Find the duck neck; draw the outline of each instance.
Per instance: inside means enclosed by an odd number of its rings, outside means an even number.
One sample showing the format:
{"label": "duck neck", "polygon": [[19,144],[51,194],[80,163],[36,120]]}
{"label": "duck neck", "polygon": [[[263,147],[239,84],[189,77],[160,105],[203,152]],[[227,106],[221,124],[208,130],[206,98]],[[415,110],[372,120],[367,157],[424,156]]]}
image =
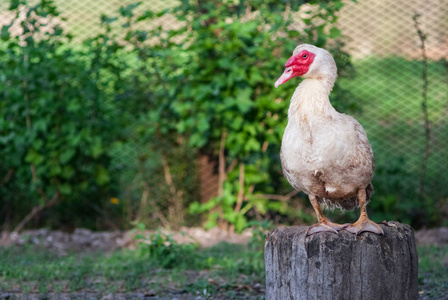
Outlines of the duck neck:
{"label": "duck neck", "polygon": [[316,116],[332,117],[337,113],[331,104],[329,99],[329,95],[335,81],[330,81],[325,78],[310,78],[302,81],[296,89],[292,97],[288,115],[290,119],[308,119],[309,117]]}

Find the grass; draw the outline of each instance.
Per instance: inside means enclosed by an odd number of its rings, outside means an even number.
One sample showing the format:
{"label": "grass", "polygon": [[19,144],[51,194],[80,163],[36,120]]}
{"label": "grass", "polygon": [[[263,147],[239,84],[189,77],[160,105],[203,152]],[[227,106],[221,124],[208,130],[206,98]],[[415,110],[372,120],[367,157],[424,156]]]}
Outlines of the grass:
{"label": "grass", "polygon": [[432,246],[418,247],[419,261],[419,292],[422,299],[448,299],[448,246]]}
{"label": "grass", "polygon": [[[121,250],[107,254],[99,253],[74,253],[64,256],[58,256],[45,250],[28,247],[16,248],[0,248],[0,294],[10,294],[13,299],[27,294],[48,297],[52,295],[77,295],[77,297],[94,297],[99,298],[109,294],[117,294],[132,298],[143,295],[157,297],[163,299],[197,297],[216,299],[264,299],[264,265],[262,252],[250,246],[222,243],[208,249],[195,249],[191,251],[176,243],[180,250],[177,253],[179,262],[169,268],[161,268],[162,261],[160,257],[148,255],[147,249],[132,250]],[[448,246],[427,246],[418,248],[419,258],[419,299],[444,299],[448,293]]]}
{"label": "grass", "polygon": [[38,294],[42,296],[53,294],[90,295],[99,299],[108,294],[122,294],[131,297],[139,295],[157,296],[162,299],[178,296],[183,297],[201,296],[216,299],[263,299],[264,279],[264,268],[262,256],[253,254],[246,246],[223,243],[209,249],[181,250],[177,252],[179,263],[169,268],[162,268],[160,258],[148,256],[145,251],[122,250],[107,254],[99,253],[74,253],[64,256],[57,256],[47,250],[28,247],[16,248],[0,248],[0,294],[9,294],[13,297],[19,297],[25,294]]}

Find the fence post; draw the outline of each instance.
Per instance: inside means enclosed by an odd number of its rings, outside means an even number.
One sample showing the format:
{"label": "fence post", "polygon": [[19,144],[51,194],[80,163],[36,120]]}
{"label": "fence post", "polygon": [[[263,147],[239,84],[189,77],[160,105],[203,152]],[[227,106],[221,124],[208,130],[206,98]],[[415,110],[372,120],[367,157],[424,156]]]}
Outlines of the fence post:
{"label": "fence post", "polygon": [[384,236],[365,232],[357,236],[342,230],[337,235],[332,233],[320,233],[309,236],[305,235],[307,227],[301,226],[277,228],[267,235],[265,247],[266,281],[266,300],[273,300],[289,299],[300,300],[323,299],[362,300],[408,300],[417,299],[418,293],[418,261],[414,233],[410,226],[397,223],[392,227],[381,225],[384,231]]}

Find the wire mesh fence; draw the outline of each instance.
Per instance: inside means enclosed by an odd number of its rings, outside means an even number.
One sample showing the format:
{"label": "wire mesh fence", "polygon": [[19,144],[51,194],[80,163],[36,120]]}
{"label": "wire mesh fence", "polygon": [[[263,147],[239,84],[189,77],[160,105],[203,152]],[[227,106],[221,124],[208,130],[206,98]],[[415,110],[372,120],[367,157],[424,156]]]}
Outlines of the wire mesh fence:
{"label": "wire mesh fence", "polygon": [[446,212],[447,208],[448,193],[444,187],[448,182],[448,173],[444,170],[448,163],[448,66],[446,61],[448,53],[448,1],[362,1],[358,3],[348,2],[341,12],[339,20],[343,34],[348,37],[347,48],[353,59],[357,74],[356,79],[345,82],[347,88],[351,90],[361,102],[362,114],[359,118],[366,129],[374,151],[377,165],[376,178],[377,197],[393,191],[397,194],[397,199],[381,199],[385,201],[405,201],[417,194],[418,201],[425,202],[427,198],[438,199],[434,202],[428,201],[426,205],[435,205]]}
{"label": "wire mesh fence", "polygon": [[[111,16],[116,15],[121,7],[123,7],[139,2],[132,0],[93,1],[84,0],[78,1],[72,1],[56,0],[54,2],[63,17],[66,17],[65,28],[71,32],[79,42],[88,37],[91,37],[98,33],[100,29],[100,20],[102,15]],[[152,1],[145,0],[147,1],[141,1],[140,10],[144,10],[151,9],[155,11],[161,11],[170,7],[171,7],[177,3],[176,1]],[[8,10],[10,4],[10,0],[2,0],[0,3],[0,25],[4,25],[10,21],[14,17]],[[29,6],[37,5],[41,0],[31,0],[27,2]],[[172,20],[165,20],[166,24],[172,22]]]}
{"label": "wire mesh fence", "polygon": [[[355,79],[341,79],[341,84],[355,96],[360,111],[357,117],[366,130],[375,154],[377,166],[375,187],[384,207],[405,200],[411,195],[417,195],[414,201],[425,201],[431,205],[435,205],[448,214],[448,170],[448,76],[448,1],[434,0],[375,0],[357,2],[347,1],[339,14],[338,26],[341,30],[345,44],[344,48],[351,56],[356,72]],[[114,15],[121,7],[134,3],[134,0],[100,0],[94,1],[80,0],[74,1],[56,0],[55,4],[66,19],[64,27],[75,36],[75,40],[81,41],[100,32],[100,15]],[[216,188],[218,179],[216,163],[209,163],[202,157],[198,177],[204,187],[201,197],[205,199],[216,195]],[[116,159],[121,165],[134,164],[141,152],[128,146],[116,152]],[[150,9],[161,11],[177,4],[177,1],[141,1],[140,10]],[[1,0],[0,5],[0,25],[7,24],[14,16],[8,11],[9,1]],[[180,26],[167,15],[157,25],[172,27]]]}

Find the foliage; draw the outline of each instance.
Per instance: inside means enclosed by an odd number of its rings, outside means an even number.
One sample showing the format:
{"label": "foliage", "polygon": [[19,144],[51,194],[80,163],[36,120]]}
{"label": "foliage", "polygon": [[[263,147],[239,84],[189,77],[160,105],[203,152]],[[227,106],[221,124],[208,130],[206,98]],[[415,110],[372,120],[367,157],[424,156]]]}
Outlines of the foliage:
{"label": "foliage", "polygon": [[[443,218],[444,200],[443,176],[439,176],[438,160],[445,154],[435,148],[428,160],[427,185],[428,197],[422,203],[414,189],[417,159],[409,154],[389,156],[403,148],[421,149],[423,139],[406,140],[401,128],[418,131],[422,124],[407,121],[402,109],[391,109],[388,105],[393,101],[407,104],[413,118],[419,118],[420,102],[410,101],[419,91],[419,84],[411,80],[389,84],[392,78],[399,78],[403,68],[410,68],[417,79],[419,63],[397,58],[369,58],[356,64],[359,76],[355,78],[349,55],[343,51],[343,40],[335,22],[343,1],[223,1],[181,1],[177,6],[161,11],[142,11],[137,3],[122,7],[115,16],[101,16],[101,31],[81,44],[72,43],[72,36],[61,29],[64,21],[51,0],[41,0],[38,5],[29,8],[26,1],[11,0],[11,9],[17,17],[11,23],[2,27],[0,45],[0,154],[3,159],[0,169],[0,218],[3,224],[16,224],[34,208],[49,206],[54,198],[62,202],[35,222],[36,226],[83,226],[93,228],[125,228],[142,221],[149,227],[165,226],[177,228],[184,224],[199,224],[198,214],[205,214],[207,228],[219,225],[238,231],[254,225],[253,220],[274,219],[283,223],[309,223],[313,217],[308,214],[308,203],[301,194],[293,199],[286,197],[292,189],[283,178],[278,155],[281,137],[287,120],[287,109],[294,82],[288,82],[283,89],[274,90],[273,83],[282,72],[283,64],[297,44],[310,43],[329,49],[338,64],[339,78],[331,95],[332,104],[342,112],[362,111],[374,117],[359,119],[366,128],[375,153],[378,168],[374,180],[376,195],[370,206],[375,211],[374,220],[397,219],[418,226],[441,224]],[[201,154],[217,161],[222,158],[219,166],[221,183],[218,196],[205,203],[199,202],[197,158]],[[433,132],[445,132],[443,102],[428,88],[428,103],[437,103],[430,111],[438,121]],[[428,62],[429,86],[434,82],[446,85],[440,65]],[[390,97],[381,105],[374,98],[374,89],[383,89]],[[372,64],[391,75],[386,79],[368,72]],[[369,131],[375,124],[392,130]],[[402,93],[397,94],[396,85],[403,86]],[[165,251],[161,245],[150,251]],[[440,138],[437,145],[446,145]]]}
{"label": "foliage", "polygon": [[268,220],[265,220],[261,221],[252,221],[248,224],[252,229],[252,236],[248,244],[249,249],[250,249],[254,252],[261,252],[261,254],[264,250],[264,246],[266,238],[266,233],[271,230],[272,230],[276,227],[275,226],[272,221]]}
{"label": "foliage", "polygon": [[[283,181],[278,183],[274,177],[281,176],[279,164],[272,163],[273,157],[278,156],[280,141],[286,122],[286,113],[290,96],[288,89],[274,90],[273,83],[282,71],[282,61],[286,61],[296,44],[306,42],[329,48],[336,58],[342,78],[353,75],[348,55],[341,50],[342,43],[329,41],[340,36],[340,31],[334,25],[337,18],[335,14],[342,6],[342,1],[321,2],[312,1],[303,7],[308,17],[299,19],[304,24],[298,29],[296,21],[302,6],[294,2],[283,3],[260,1],[254,1],[249,4],[237,1],[227,1],[217,4],[213,1],[182,1],[179,6],[157,13],[150,11],[136,13],[137,4],[121,8],[119,17],[104,18],[108,23],[120,22],[122,28],[128,28],[122,35],[127,47],[138,54],[139,60],[144,62],[138,73],[148,80],[145,84],[151,95],[151,100],[145,120],[150,125],[145,133],[165,142],[176,144],[180,140],[201,153],[205,153],[213,157],[220,155],[225,157],[224,166],[219,167],[225,170],[234,162],[240,165],[219,176],[226,178],[219,196],[206,203],[195,202],[190,207],[191,213],[208,213],[206,228],[210,228],[222,222],[232,224],[238,232],[247,227],[247,213],[252,212],[266,214],[268,210],[287,211],[286,205],[271,205],[264,194],[288,190]],[[146,31],[133,28],[141,28],[145,22],[156,22],[168,15],[173,16],[184,26],[174,29],[156,27]],[[341,102],[341,96],[346,96],[348,92],[336,85],[334,101],[336,105],[348,107],[353,104]]]}
{"label": "foliage", "polygon": [[[33,183],[41,185],[45,194],[59,192],[67,199],[81,197],[84,192],[104,192],[110,182],[120,182],[123,177],[110,175],[124,167],[121,163],[110,159],[121,150],[133,147],[137,152],[135,167],[127,168],[124,176],[132,176],[134,185],[122,190],[108,190],[101,198],[106,199],[116,191],[126,204],[124,214],[138,210],[152,213],[176,227],[183,223],[185,206],[195,197],[194,156],[201,152],[215,157],[221,151],[226,169],[234,161],[240,166],[219,175],[226,178],[219,196],[206,203],[193,203],[189,208],[191,213],[207,213],[207,228],[223,222],[232,224],[238,232],[247,226],[248,214],[265,214],[272,210],[284,213],[288,211],[286,203],[271,203],[263,194],[290,191],[289,187],[277,179],[281,173],[277,158],[282,133],[286,123],[286,114],[290,93],[287,89],[275,90],[272,83],[282,71],[281,61],[285,61],[298,43],[307,42],[330,48],[340,66],[340,76],[347,77],[353,73],[348,56],[341,50],[341,42],[327,43],[341,34],[335,26],[336,13],[343,5],[339,0],[326,3],[314,2],[301,6],[296,3],[275,4],[271,2],[255,1],[249,5],[242,2],[230,1],[215,5],[213,1],[183,1],[176,7],[160,12],[138,10],[139,3],[120,8],[118,16],[101,16],[103,32],[84,42],[81,51],[70,45],[70,36],[64,33],[55,20],[48,26],[41,20],[45,12],[55,19],[58,15],[52,1],[45,1],[27,11],[34,29],[30,35],[10,36],[8,26],[3,28],[4,39],[12,50],[4,54],[19,65],[28,54],[35,59],[17,72],[13,69],[3,77],[5,86],[4,98],[22,105],[17,116],[4,109],[4,119],[22,125],[14,138],[18,139],[35,128],[36,134],[21,149],[25,151],[9,169],[23,168],[21,172],[30,178],[29,165],[37,170]],[[150,25],[168,15],[175,17],[180,27],[171,29]],[[34,105],[31,126],[25,127],[19,115],[28,112],[29,102]],[[139,192],[143,191],[140,205],[129,203],[129,188]],[[334,103],[344,106],[338,97],[348,93],[336,85]],[[296,21],[300,9],[308,13],[299,30]],[[176,158],[187,154],[190,158],[185,165],[178,164]],[[14,98],[12,88],[22,84],[23,92]],[[40,76],[43,66],[52,76]],[[89,201],[96,211],[102,211],[101,206]],[[156,200],[159,188],[165,201]],[[30,182],[21,178],[13,183],[26,184]],[[27,90],[28,86],[35,86],[34,95]],[[30,43],[20,44],[21,39],[30,39]],[[12,136],[9,128],[2,136]],[[41,36],[40,29],[51,28]],[[149,203],[155,203],[156,209],[149,209]],[[35,16],[33,10],[45,11]],[[18,1],[11,6],[18,10]],[[143,218],[138,212],[135,218]],[[146,174],[166,174],[156,176]]]}
{"label": "foliage", "polygon": [[247,245],[248,249],[252,254],[250,258],[249,263],[254,272],[257,272],[257,270],[264,270],[265,267],[264,262],[264,250],[266,238],[267,233],[275,228],[275,226],[272,221],[266,219],[262,221],[250,221],[248,224],[252,230],[252,235]]}
{"label": "foliage", "polygon": [[[138,251],[139,255],[147,257],[152,261],[157,263],[160,267],[170,269],[177,267],[184,266],[188,267],[189,266],[195,265],[194,260],[199,260],[194,255],[199,245],[192,243],[180,244],[173,239],[172,235],[162,233],[159,227],[157,233],[150,235],[148,239],[142,234],[138,234],[134,237],[139,240]],[[139,230],[144,230],[145,228],[143,224],[138,225]]]}
{"label": "foliage", "polygon": [[[115,79],[112,74],[104,74],[98,57],[74,50],[70,43],[71,37],[62,30],[61,23],[64,19],[60,18],[56,8],[51,0],[42,0],[40,4],[22,11],[18,1],[11,1],[11,9],[17,16],[11,23],[2,27],[1,33],[0,56],[0,156],[4,158],[0,167],[2,174],[11,174],[2,180],[1,192],[4,212],[24,211],[23,207],[30,209],[37,205],[48,205],[49,199],[82,202],[83,197],[88,196],[88,201],[99,204],[103,193],[111,182],[110,156],[107,145],[108,141],[116,137],[115,106],[108,94]],[[11,34],[13,28],[21,33],[15,35]]]}

